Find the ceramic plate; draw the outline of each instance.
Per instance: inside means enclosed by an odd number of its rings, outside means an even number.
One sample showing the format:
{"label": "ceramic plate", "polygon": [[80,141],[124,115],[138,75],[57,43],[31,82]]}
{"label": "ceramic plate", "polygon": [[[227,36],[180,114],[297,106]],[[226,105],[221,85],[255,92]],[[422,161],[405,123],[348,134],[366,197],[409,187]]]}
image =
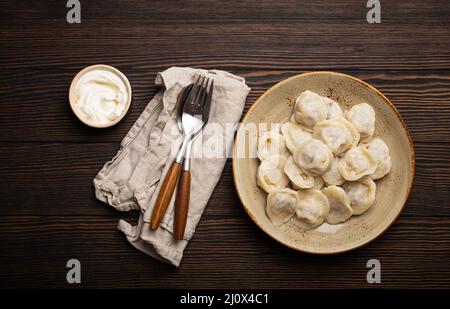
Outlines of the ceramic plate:
{"label": "ceramic plate", "polygon": [[[367,244],[383,233],[396,219],[405,205],[412,185],[414,172],[414,150],[408,130],[401,116],[392,103],[380,92],[369,84],[348,75],[331,72],[311,72],[289,78],[277,84],[265,92],[251,107],[245,116],[237,133],[234,148],[233,166],[234,182],[242,204],[253,221],[266,233],[279,242],[291,248],[301,251],[319,254],[330,254],[348,251]],[[343,109],[348,109],[355,104],[367,101],[376,111],[376,125],[374,137],[382,137],[389,148],[393,164],[391,173],[376,182],[377,189],[375,202],[368,211],[359,216],[354,216],[346,222],[338,225],[329,225],[325,223],[313,230],[303,230],[290,223],[277,227],[272,224],[265,212],[267,194],[256,185],[256,174],[259,161],[256,157],[257,131],[250,128],[261,123],[274,123],[287,121],[292,112],[296,97],[305,90],[311,90],[321,95],[330,97],[339,103]]]}

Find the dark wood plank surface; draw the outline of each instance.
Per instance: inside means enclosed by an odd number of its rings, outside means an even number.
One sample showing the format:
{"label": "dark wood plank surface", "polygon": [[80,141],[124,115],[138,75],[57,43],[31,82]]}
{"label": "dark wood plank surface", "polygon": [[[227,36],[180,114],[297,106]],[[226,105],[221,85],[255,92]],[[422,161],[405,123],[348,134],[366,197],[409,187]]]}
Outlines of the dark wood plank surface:
{"label": "dark wood plank surface", "polygon": [[[66,283],[66,260],[77,257],[82,263],[82,287],[277,288],[296,288],[371,287],[366,281],[366,261],[375,257],[382,262],[382,287],[450,287],[450,19],[450,6],[447,0],[382,1],[382,23],[369,25],[365,20],[366,1],[150,1],[136,0],[82,1],[82,24],[67,24],[65,1],[19,1],[5,0],[0,5],[0,198],[0,287],[72,287]],[[115,228],[118,219],[136,220],[137,213],[119,213],[94,198],[92,179],[105,162],[113,156],[121,140],[157,89],[153,84],[156,73],[171,66],[187,66],[224,69],[245,77],[252,90],[247,100],[246,109],[270,86],[286,77],[313,70],[333,70],[347,73],[369,82],[388,96],[400,111],[411,131],[416,153],[416,178],[408,205],[393,226],[376,241],[355,251],[334,256],[315,256],[296,252],[280,245],[261,232],[245,213],[237,197],[232,179],[231,162],[227,164],[179,269],[161,263],[135,250]],[[72,78],[81,68],[94,63],[106,63],[116,66],[128,76],[133,88],[133,103],[124,121],[108,130],[96,130],[85,127],[71,113],[67,100],[67,92]]]}
{"label": "dark wood plank surface", "polygon": [[[128,77],[133,88],[133,103],[124,121],[109,130],[97,130],[86,127],[80,127],[79,121],[73,116],[69,106],[64,104],[67,100],[67,90],[77,70],[48,70],[44,75],[41,70],[4,70],[5,74],[2,108],[0,120],[3,126],[0,132],[0,141],[37,141],[80,142],[119,142],[139,116],[148,101],[160,89],[153,84],[156,73],[159,69],[155,68],[150,72],[145,69],[121,68]],[[450,92],[450,71],[427,72],[417,71],[371,71],[339,70],[370,82],[389,97],[405,118],[415,142],[440,142],[448,138],[447,126],[450,121]],[[252,90],[248,97],[245,112],[264,91],[277,82],[285,78],[306,71],[273,71],[254,68],[255,71],[233,70],[231,71],[246,78]],[[51,90],[43,89],[40,85],[35,83],[36,74],[39,74],[39,82],[45,85],[51,85]],[[21,121],[17,121],[18,106],[27,113],[21,114]],[[47,102],[44,108],[36,108],[43,100]],[[414,121],[419,117],[421,121]]]}

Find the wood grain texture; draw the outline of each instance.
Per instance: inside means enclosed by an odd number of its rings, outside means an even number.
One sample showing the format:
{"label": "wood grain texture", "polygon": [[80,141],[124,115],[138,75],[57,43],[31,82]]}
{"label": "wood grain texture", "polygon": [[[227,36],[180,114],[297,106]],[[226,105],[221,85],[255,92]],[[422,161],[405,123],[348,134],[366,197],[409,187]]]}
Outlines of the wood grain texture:
{"label": "wood grain texture", "polygon": [[[450,7],[447,0],[382,1],[382,23],[369,25],[366,21],[366,1],[283,1],[154,1],[134,0],[82,1],[82,24],[67,24],[65,1],[21,1],[5,0],[0,5],[0,206],[0,287],[71,287],[66,282],[66,261],[77,257],[82,263],[82,287],[275,288],[351,288],[372,287],[366,283],[366,261],[375,257],[382,262],[382,287],[415,288],[450,288],[450,19]],[[261,232],[245,213],[235,192],[229,160],[205,211],[196,233],[186,250],[180,269],[163,264],[135,250],[115,228],[120,218],[135,222],[138,213],[121,213],[95,199],[92,180],[104,163],[113,157],[121,140],[158,89],[154,84],[155,74],[171,66],[187,66],[222,69],[245,77],[252,90],[247,99],[245,110],[267,89],[278,81],[296,74],[316,70],[335,70],[361,78],[381,90],[398,108],[410,129],[415,144],[416,160],[416,177],[408,204],[397,221],[376,241],[353,252],[334,256],[316,256],[295,252],[280,245]],[[71,112],[67,98],[70,81],[80,69],[97,62],[115,66],[128,76],[133,89],[133,100],[129,113],[121,123],[107,130],[96,130],[82,125]]]}
{"label": "wood grain texture", "polygon": [[177,189],[175,204],[174,227],[174,233],[175,239],[179,240],[183,240],[185,232],[185,230],[189,209],[190,198],[191,182],[191,176],[190,171],[183,170],[180,177]]}
{"label": "wood grain texture", "polygon": [[[233,1],[226,4],[216,1],[183,1],[182,5],[178,2],[157,1],[149,5],[141,1],[126,2],[112,1],[83,4],[83,22],[78,25],[70,25],[65,22],[65,9],[59,2],[51,1],[29,4],[19,4],[10,0],[3,4],[2,19],[5,30],[2,35],[6,44],[2,46],[2,53],[8,61],[1,64],[6,68],[26,68],[71,67],[106,61],[113,65],[132,63],[145,67],[150,63],[163,63],[168,60],[171,64],[186,65],[195,61],[203,67],[217,66],[240,67],[276,68],[284,70],[290,67],[325,68],[347,68],[438,69],[449,68],[448,57],[450,52],[448,48],[449,30],[447,26],[448,6],[447,1],[400,3],[391,0],[383,3],[383,22],[378,25],[370,25],[365,21],[367,9],[364,2],[353,0],[341,3],[317,0],[308,2],[284,1],[273,3],[266,1]],[[20,54],[15,53],[18,48],[22,48]]]}
{"label": "wood grain texture", "polygon": [[[160,89],[154,85],[155,74],[164,68],[154,68],[147,70],[119,66],[129,79],[133,89],[133,100],[129,112],[119,124],[107,130],[97,130],[83,125],[73,114],[68,103],[67,92],[73,77],[77,72],[76,68],[69,73],[65,70],[4,70],[5,74],[0,76],[0,81],[3,86],[0,119],[2,126],[0,133],[0,141],[25,141],[98,142],[113,141],[120,142],[151,98]],[[403,72],[343,71],[369,83],[381,90],[394,104],[404,117],[415,142],[440,142],[448,139],[448,124],[450,120],[450,72]],[[245,77],[252,90],[248,97],[244,113],[256,99],[271,86],[281,80],[304,71],[273,71],[254,68],[254,71],[230,70],[234,73]],[[20,114],[20,121],[18,121],[18,111],[27,111]],[[39,84],[34,83],[38,78]]]}
{"label": "wood grain texture", "polygon": [[158,197],[155,203],[155,206],[152,213],[151,222],[151,229],[155,230],[160,226],[161,221],[165,214],[171,200],[177,184],[180,173],[181,167],[181,163],[173,162],[167,173],[165,177],[162,185],[158,193]]}
{"label": "wood grain texture", "polygon": [[[68,258],[79,258],[82,264],[82,287],[108,287],[247,288],[324,288],[341,287],[352,288],[371,287],[366,281],[366,262],[374,257],[382,262],[382,287],[448,287],[450,283],[450,270],[447,266],[450,253],[450,219],[428,217],[421,219],[400,218],[387,232],[370,245],[350,253],[332,256],[317,256],[296,252],[280,245],[261,232],[256,226],[238,219],[205,216],[199,225],[197,232],[185,252],[185,256],[179,269],[166,265],[139,252],[127,243],[123,235],[114,229],[117,220],[109,218],[92,218],[88,216],[55,217],[33,216],[5,216],[0,223],[1,230],[0,239],[4,252],[0,258],[2,269],[8,270],[8,280],[0,280],[0,287],[20,286],[24,282],[31,286],[67,287],[65,280],[65,264]],[[1,277],[6,278],[4,270]]]}

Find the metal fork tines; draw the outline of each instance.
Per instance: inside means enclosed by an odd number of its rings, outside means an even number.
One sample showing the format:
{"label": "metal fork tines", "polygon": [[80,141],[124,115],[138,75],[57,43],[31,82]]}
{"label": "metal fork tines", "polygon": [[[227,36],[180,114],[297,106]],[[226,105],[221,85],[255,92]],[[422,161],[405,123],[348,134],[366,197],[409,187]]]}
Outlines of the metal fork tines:
{"label": "metal fork tines", "polygon": [[202,120],[206,121],[205,117],[208,117],[209,113],[209,108],[210,100],[207,100],[208,93],[210,93],[213,85],[213,80],[201,75],[197,79],[196,83],[193,85],[184,105],[183,112],[190,114],[194,116],[201,116]]}
{"label": "metal fork tines", "polygon": [[209,117],[210,103],[214,81],[204,76],[200,75],[197,79],[185,101],[184,104],[181,116],[181,127],[184,135],[184,139],[175,160],[178,163],[182,163],[186,149],[190,140],[196,136],[207,122]]}

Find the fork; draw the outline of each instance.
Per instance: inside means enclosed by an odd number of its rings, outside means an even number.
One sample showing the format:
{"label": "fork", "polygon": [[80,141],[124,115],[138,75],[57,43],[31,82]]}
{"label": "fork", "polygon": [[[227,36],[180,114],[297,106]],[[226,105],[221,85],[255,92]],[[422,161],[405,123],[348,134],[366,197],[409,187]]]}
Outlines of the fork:
{"label": "fork", "polygon": [[[184,135],[184,139],[180,147],[175,159],[167,173],[161,188],[153,210],[150,227],[153,231],[158,228],[172,198],[173,193],[175,189],[187,148],[190,148],[191,141],[199,134],[209,118],[209,108],[211,100],[210,94],[212,90],[213,82],[210,83],[210,79],[200,75],[196,82],[188,87],[190,87],[189,91],[183,104],[181,125]],[[189,204],[190,184],[189,161],[187,161],[187,170],[184,168],[182,179],[180,181],[180,188],[177,194],[180,194],[180,198],[176,199],[184,202],[178,202],[179,208],[186,212],[186,214],[180,217],[183,220],[174,220],[177,222],[186,222],[187,213],[187,208]]]}
{"label": "fork", "polygon": [[175,203],[174,232],[174,236],[176,240],[182,240],[184,237],[185,228],[189,209],[190,192],[191,174],[190,176],[191,156],[191,148],[194,141],[200,134],[201,131],[208,121],[214,83],[211,79],[211,83],[207,80],[204,106],[202,112],[202,118],[204,121],[201,128],[190,140],[187,146],[186,155],[184,159],[183,166],[179,182]]}

